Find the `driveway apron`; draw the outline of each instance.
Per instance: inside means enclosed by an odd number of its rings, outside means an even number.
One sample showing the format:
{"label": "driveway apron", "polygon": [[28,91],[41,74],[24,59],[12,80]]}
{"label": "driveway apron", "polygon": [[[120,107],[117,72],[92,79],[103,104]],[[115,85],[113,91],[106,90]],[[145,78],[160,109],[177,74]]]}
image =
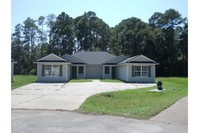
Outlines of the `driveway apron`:
{"label": "driveway apron", "polygon": [[12,109],[36,109],[57,110],[74,110],[78,109],[81,104],[90,96],[99,93],[103,92],[120,90],[131,89],[135,89],[154,86],[156,84],[144,84],[122,83],[112,83],[98,82],[94,81],[96,82],[76,83],[32,83],[28,85],[19,88],[12,91]]}

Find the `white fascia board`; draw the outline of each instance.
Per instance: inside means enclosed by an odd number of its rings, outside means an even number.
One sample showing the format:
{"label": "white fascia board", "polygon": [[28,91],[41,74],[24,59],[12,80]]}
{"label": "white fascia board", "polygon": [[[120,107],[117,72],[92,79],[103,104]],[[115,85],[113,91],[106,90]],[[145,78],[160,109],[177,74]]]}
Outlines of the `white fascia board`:
{"label": "white fascia board", "polygon": [[120,63],[115,66],[127,65],[127,63]]}
{"label": "white fascia board", "polygon": [[54,56],[60,59],[61,60],[66,61],[66,60],[52,53],[36,61],[39,61],[49,57],[50,56]]}
{"label": "white fascia board", "polygon": [[86,66],[86,64],[72,64],[72,66]]}
{"label": "white fascia board", "polygon": [[102,65],[105,66],[118,66],[116,65]]}
{"label": "white fascia board", "polygon": [[72,64],[69,62],[33,62],[36,64]]}
{"label": "white fascia board", "polygon": [[136,59],[141,57],[142,56],[144,58],[153,62],[155,62],[155,61],[143,55],[141,55],[132,60],[136,60]]}
{"label": "white fascia board", "polygon": [[148,65],[146,66],[151,65],[157,65],[157,63],[127,63],[125,64],[134,65],[142,65],[140,66]]}

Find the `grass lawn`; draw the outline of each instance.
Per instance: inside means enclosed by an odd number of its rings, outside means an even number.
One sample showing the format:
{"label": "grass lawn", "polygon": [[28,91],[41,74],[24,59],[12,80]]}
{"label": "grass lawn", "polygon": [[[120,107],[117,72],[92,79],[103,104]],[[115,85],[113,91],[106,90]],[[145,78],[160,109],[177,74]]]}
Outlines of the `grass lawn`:
{"label": "grass lawn", "polygon": [[99,81],[104,82],[112,82],[119,83],[123,83],[123,81],[116,79],[102,79]]}
{"label": "grass lawn", "polygon": [[31,83],[35,82],[36,80],[36,76],[34,75],[14,75],[14,82],[12,82],[11,87],[12,90],[25,85]]}
{"label": "grass lawn", "polygon": [[181,98],[188,95],[188,78],[181,78],[171,77],[169,78],[157,78],[156,81],[160,80],[164,83],[162,87],[167,90],[163,93],[161,93],[147,92],[147,90],[153,89],[157,87],[153,87],[147,88],[132,90],[127,90],[121,91],[109,92],[98,94],[95,95],[90,97],[80,106],[79,111],[82,112],[90,112],[98,114],[103,114],[116,115],[123,116],[140,119],[148,119],[153,116],[157,114],[163,110],[167,108]]}
{"label": "grass lawn", "polygon": [[70,83],[74,83],[83,82],[92,82],[92,79],[72,79],[68,82]]}

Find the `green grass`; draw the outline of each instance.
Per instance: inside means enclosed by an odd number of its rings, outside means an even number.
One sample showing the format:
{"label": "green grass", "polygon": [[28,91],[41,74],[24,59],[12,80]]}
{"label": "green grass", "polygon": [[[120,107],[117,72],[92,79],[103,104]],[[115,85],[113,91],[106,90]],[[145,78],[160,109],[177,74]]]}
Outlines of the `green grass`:
{"label": "green grass", "polygon": [[31,83],[35,82],[36,80],[36,76],[34,75],[14,75],[14,82],[12,82],[11,87],[12,90],[25,85]]}
{"label": "green grass", "polygon": [[123,83],[123,81],[116,79],[102,79],[99,81],[104,82],[108,82],[119,83]]}
{"label": "green grass", "polygon": [[72,79],[68,82],[70,83],[74,83],[83,82],[92,82],[92,79]]}
{"label": "green grass", "polygon": [[167,90],[163,93],[161,93],[147,92],[147,90],[153,89],[157,87],[153,87],[147,88],[133,90],[129,90],[110,92],[98,94],[90,97],[80,106],[79,111],[82,112],[90,112],[98,114],[102,114],[115,115],[128,117],[140,119],[148,119],[157,114],[163,110],[167,108],[181,98],[188,95],[188,78],[181,78],[171,77],[169,78],[157,78],[156,81],[160,80],[163,82],[163,86],[161,86]]}

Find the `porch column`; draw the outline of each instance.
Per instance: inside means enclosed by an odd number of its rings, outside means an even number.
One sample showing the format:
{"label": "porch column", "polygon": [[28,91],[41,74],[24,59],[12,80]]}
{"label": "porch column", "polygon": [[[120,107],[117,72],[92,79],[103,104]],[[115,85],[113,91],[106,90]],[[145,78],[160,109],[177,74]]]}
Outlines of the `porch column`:
{"label": "porch column", "polygon": [[129,69],[128,71],[129,65],[127,63],[127,83],[129,80],[129,71],[128,73]]}
{"label": "porch column", "polygon": [[79,69],[79,66],[76,66],[77,68],[76,76],[78,80],[79,76],[78,78]]}
{"label": "porch column", "polygon": [[109,74],[110,79],[112,79],[112,67],[114,66],[110,66],[109,69],[110,73]]}
{"label": "porch column", "polygon": [[104,64],[103,67],[103,80],[104,78],[104,74],[105,70],[104,69]]}
{"label": "porch column", "polygon": [[84,72],[84,78],[86,79],[87,78],[86,75],[86,64],[84,67],[85,71]]}

